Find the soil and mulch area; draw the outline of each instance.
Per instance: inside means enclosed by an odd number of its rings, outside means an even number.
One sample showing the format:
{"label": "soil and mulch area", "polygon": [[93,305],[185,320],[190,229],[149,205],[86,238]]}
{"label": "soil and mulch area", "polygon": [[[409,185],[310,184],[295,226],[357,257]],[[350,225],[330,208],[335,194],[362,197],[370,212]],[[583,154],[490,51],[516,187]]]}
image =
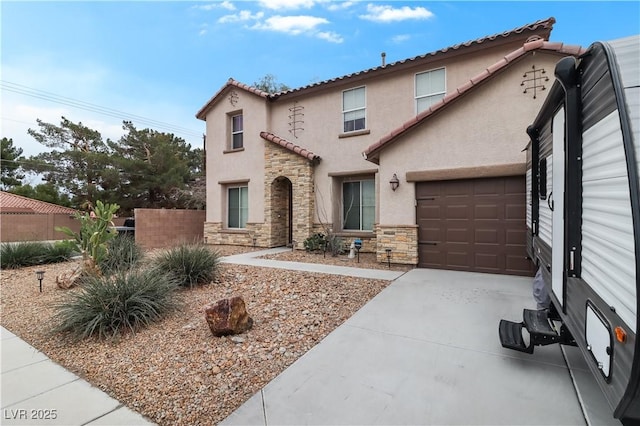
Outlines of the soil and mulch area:
{"label": "soil and mulch area", "polygon": [[[58,363],[160,425],[177,425],[216,424],[232,412],[388,285],[388,281],[223,264],[217,282],[205,286],[177,292],[182,307],[163,320],[134,334],[128,334],[111,341],[88,340],[73,342],[50,330],[54,325],[54,305],[64,299],[65,295],[79,289],[61,290],[55,286],[55,277],[77,265],[78,261],[58,264],[2,271],[0,280],[1,306],[0,323]],[[253,328],[242,335],[230,337],[213,337],[204,318],[204,307],[218,300],[232,296],[243,296],[254,323]],[[339,259],[301,252],[292,252],[297,262],[307,258],[328,263]],[[227,256],[253,250],[249,248],[213,246],[221,255]],[[44,293],[39,292],[35,270],[45,270]],[[361,254],[360,267],[372,267]]]}
{"label": "soil and mulch area", "polygon": [[329,253],[324,253],[321,251],[308,252],[303,250],[296,250],[275,254],[262,256],[259,258],[286,261],[290,261],[308,263],[316,263],[341,266],[372,269],[380,269],[400,271],[408,271],[415,266],[390,263],[385,262],[383,263],[376,261],[376,253],[360,253],[359,257],[349,258],[347,254],[333,256]]}

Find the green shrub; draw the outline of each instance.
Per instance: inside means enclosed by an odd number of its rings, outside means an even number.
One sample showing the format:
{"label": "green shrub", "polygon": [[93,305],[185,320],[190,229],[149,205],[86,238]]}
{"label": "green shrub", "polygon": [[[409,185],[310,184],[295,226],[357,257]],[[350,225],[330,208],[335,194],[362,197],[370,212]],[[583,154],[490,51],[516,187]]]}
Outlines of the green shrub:
{"label": "green shrub", "polygon": [[344,239],[334,234],[330,234],[327,239],[327,246],[326,250],[330,252],[334,257],[345,253],[345,244]]}
{"label": "green shrub", "polygon": [[316,233],[304,240],[303,244],[306,251],[310,251],[325,250],[326,240],[324,234],[320,233]]}
{"label": "green shrub", "polygon": [[156,268],[169,274],[175,278],[180,286],[187,287],[191,287],[210,283],[215,279],[218,272],[219,256],[217,252],[212,251],[203,244],[193,244],[175,247],[166,251],[160,255],[156,263]]}
{"label": "green shrub", "polygon": [[118,235],[117,237],[109,241],[107,248],[107,254],[100,262],[98,266],[103,274],[110,275],[119,272],[123,272],[133,268],[142,259],[143,255],[142,249],[135,243],[135,239],[131,236],[125,235]]}
{"label": "green shrub", "polygon": [[28,242],[7,243],[3,243],[0,248],[0,268],[5,269],[14,269],[22,267],[61,262],[69,260],[73,254],[73,249],[68,245],[61,243],[56,243],[52,244],[43,242],[27,241]]}
{"label": "green shrub", "polygon": [[67,293],[65,298],[56,308],[55,320],[59,324],[55,327],[55,331],[66,332],[79,339],[94,336],[101,338],[115,337],[118,333],[129,331],[134,332],[161,318],[177,306],[175,295],[177,284],[169,275],[152,270],[137,270],[127,273],[119,273],[110,277],[86,276],[81,289]]}
{"label": "green shrub", "polygon": [[0,251],[0,264],[2,269],[14,269],[27,266],[37,265],[41,256],[44,252],[43,243],[37,242],[21,242],[17,243],[2,243]]}
{"label": "green shrub", "polygon": [[41,263],[44,264],[56,263],[68,261],[71,257],[79,253],[75,251],[74,244],[69,242],[65,240],[66,241],[58,241],[52,244],[45,244],[45,250],[42,256]]}

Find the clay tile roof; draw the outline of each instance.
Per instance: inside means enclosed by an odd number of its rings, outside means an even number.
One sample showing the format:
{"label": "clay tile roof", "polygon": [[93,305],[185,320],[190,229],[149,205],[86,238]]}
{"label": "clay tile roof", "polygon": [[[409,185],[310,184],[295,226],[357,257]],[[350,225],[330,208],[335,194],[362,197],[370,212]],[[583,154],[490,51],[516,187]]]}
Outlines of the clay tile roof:
{"label": "clay tile roof", "polygon": [[540,50],[558,53],[568,55],[578,56],[583,54],[587,51],[579,46],[547,41],[537,38],[532,40],[528,40],[522,47],[508,54],[497,62],[488,67],[447,95],[438,102],[392,131],[370,146],[363,152],[363,156],[368,160],[377,164],[380,150],[392,144],[398,137],[430,117],[438,111],[443,109],[474,89],[484,82],[492,78],[511,64],[516,60],[521,58],[529,52],[536,50]]}
{"label": "clay tile roof", "polygon": [[36,200],[6,192],[0,190],[0,211],[4,213],[34,213],[57,214],[67,214],[72,215],[77,212],[76,210],[46,202]]}
{"label": "clay tile roof", "polygon": [[335,78],[315,83],[309,85],[270,95],[270,98],[276,98],[282,95],[301,91],[307,89],[340,81],[384,69],[392,68],[399,65],[410,63],[436,56],[452,53],[461,49],[476,46],[485,43],[506,38],[530,32],[535,32],[526,41],[538,39],[542,40],[548,39],[556,19],[552,17],[546,19],[536,21],[511,30],[461,43],[432,52],[380,66],[361,71]]}
{"label": "clay tile roof", "polygon": [[527,41],[548,39],[555,23],[555,18],[551,17],[546,19],[540,20],[500,33],[464,42],[432,52],[380,66],[349,74],[339,77],[323,81],[277,93],[270,94],[261,90],[239,82],[231,78],[226,83],[196,114],[196,118],[205,120],[207,111],[221,98],[228,87],[233,86],[262,97],[268,100],[274,100],[281,96],[317,88],[334,83],[338,83],[342,81],[372,73],[376,73],[406,64],[408,66],[417,62],[444,55],[449,55],[457,53],[462,49],[477,47],[482,44],[522,35],[523,38],[528,33],[534,33],[526,39]]}
{"label": "clay tile roof", "polygon": [[282,138],[271,133],[262,131],[260,135],[263,139],[276,144],[292,152],[301,156],[314,163],[319,162],[321,158],[314,153],[297,145]]}
{"label": "clay tile roof", "polygon": [[229,78],[226,84],[212,97],[207,102],[196,114],[196,118],[203,120],[206,118],[206,113],[210,108],[214,104],[222,97],[227,88],[232,87],[236,87],[243,90],[261,97],[267,99],[270,94],[262,90],[237,81],[231,78]]}

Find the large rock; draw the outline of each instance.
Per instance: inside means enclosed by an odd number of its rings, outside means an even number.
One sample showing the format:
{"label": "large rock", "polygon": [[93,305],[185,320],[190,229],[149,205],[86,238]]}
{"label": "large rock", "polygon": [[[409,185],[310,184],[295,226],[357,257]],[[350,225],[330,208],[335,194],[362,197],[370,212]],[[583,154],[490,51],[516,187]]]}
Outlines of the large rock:
{"label": "large rock", "polygon": [[251,329],[253,322],[252,318],[247,313],[244,300],[240,297],[236,296],[228,299],[222,299],[205,308],[205,317],[210,328],[214,336],[222,336],[234,334],[239,334]]}

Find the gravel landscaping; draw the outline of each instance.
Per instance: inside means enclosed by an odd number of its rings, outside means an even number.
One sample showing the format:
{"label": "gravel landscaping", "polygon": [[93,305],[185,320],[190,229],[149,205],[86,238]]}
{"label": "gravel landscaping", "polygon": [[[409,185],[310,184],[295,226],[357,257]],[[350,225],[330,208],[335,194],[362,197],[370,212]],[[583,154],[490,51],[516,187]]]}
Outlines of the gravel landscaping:
{"label": "gravel landscaping", "polygon": [[[210,285],[177,292],[182,308],[163,320],[135,334],[125,335],[114,341],[100,341],[93,339],[75,342],[51,332],[55,304],[71,291],[58,289],[55,284],[55,276],[69,270],[79,262],[66,263],[2,271],[0,283],[1,299],[1,324],[60,364],[160,425],[193,425],[218,423],[333,330],[388,285],[389,281],[365,279],[226,264],[222,264],[219,279]],[[215,301],[236,295],[243,297],[254,323],[252,330],[238,336],[217,338],[212,335],[204,318],[204,308]],[[217,250],[224,256],[252,250],[245,248],[218,246]],[[40,294],[35,270],[45,270],[44,292]],[[324,257],[299,251],[290,255]]]}
{"label": "gravel landscaping", "polygon": [[376,253],[360,253],[359,257],[349,258],[346,254],[333,257],[329,252],[325,254],[319,251],[313,252],[309,252],[302,250],[296,250],[262,256],[259,258],[287,261],[310,263],[315,263],[371,269],[380,269],[400,271],[408,271],[415,266],[390,263],[383,263],[376,261]]}

